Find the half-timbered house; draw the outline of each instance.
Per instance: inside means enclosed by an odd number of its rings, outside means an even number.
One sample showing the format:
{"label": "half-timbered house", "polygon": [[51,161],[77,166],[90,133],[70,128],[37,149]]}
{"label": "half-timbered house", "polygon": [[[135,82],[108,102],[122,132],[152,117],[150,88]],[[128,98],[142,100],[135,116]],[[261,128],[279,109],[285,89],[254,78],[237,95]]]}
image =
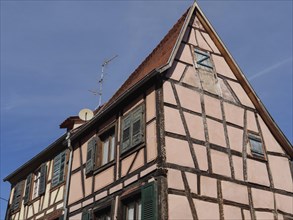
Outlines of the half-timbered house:
{"label": "half-timbered house", "polygon": [[275,123],[257,96],[233,58],[196,3],[194,3],[178,21],[153,51],[130,76],[107,103],[95,111],[95,116],[89,121],[83,122],[76,117],[70,117],[61,124],[61,128],[65,128],[69,132],[5,179],[11,182],[12,188],[9,204],[8,215],[13,219],[55,219],[61,217],[67,219],[241,219],[293,219],[293,205],[292,164],[293,153],[292,146]]}

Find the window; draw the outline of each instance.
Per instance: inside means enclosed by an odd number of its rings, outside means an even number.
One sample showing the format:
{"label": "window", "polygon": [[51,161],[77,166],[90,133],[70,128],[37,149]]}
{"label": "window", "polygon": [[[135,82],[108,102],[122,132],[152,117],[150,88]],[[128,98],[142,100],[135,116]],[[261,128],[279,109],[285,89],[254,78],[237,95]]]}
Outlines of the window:
{"label": "window", "polygon": [[111,208],[109,207],[104,209],[103,209],[95,212],[94,215],[94,220],[111,220]]}
{"label": "window", "polygon": [[98,144],[98,150],[97,157],[98,155],[97,162],[98,160],[97,167],[102,166],[114,160],[115,144],[115,131],[113,127],[111,130],[100,136]]}
{"label": "window", "polygon": [[264,157],[264,154],[262,142],[260,137],[256,135],[250,134],[249,133],[248,137],[251,150],[252,154],[256,156],[263,157]]}
{"label": "window", "polygon": [[156,220],[157,218],[157,204],[156,189],[156,185],[153,183],[149,183],[147,184],[141,188],[141,192],[138,194],[129,198],[124,199],[123,204],[123,219],[128,220],[138,220],[142,219],[147,220]]}
{"label": "window", "polygon": [[91,173],[94,169],[96,167],[101,167],[114,160],[116,142],[115,141],[115,127],[112,127],[112,128],[100,135],[91,139],[88,143],[87,150],[86,175],[87,174]]}
{"label": "window", "polygon": [[52,188],[58,185],[64,181],[64,177],[65,163],[65,155],[66,157],[65,151],[63,151],[54,158],[53,167]]}
{"label": "window", "polygon": [[14,211],[19,209],[21,204],[22,197],[23,191],[24,181],[20,181],[22,182],[17,183],[15,187],[14,186],[14,190],[12,202],[10,209],[11,207],[11,211]]}
{"label": "window", "polygon": [[212,71],[213,67],[213,65],[211,61],[210,54],[207,52],[202,51],[196,48],[195,48],[194,52],[195,52],[196,63],[198,68],[204,69],[208,71]]}
{"label": "window", "polygon": [[137,198],[133,198],[129,201],[124,203],[124,219],[129,220],[136,220],[141,219],[141,200],[140,195],[138,196],[135,197]]}
{"label": "window", "polygon": [[42,164],[40,168],[33,174],[32,173],[27,176],[26,183],[24,199],[24,204],[27,204],[30,199],[31,193],[31,189],[32,191],[32,199],[34,199],[45,193],[46,179],[46,173],[47,169],[46,168],[46,163]]}
{"label": "window", "polygon": [[127,150],[136,146],[144,141],[144,107],[145,106],[141,105],[140,106],[136,108],[127,115],[123,117],[122,121],[121,132],[122,135],[121,140],[121,153],[125,152]]}

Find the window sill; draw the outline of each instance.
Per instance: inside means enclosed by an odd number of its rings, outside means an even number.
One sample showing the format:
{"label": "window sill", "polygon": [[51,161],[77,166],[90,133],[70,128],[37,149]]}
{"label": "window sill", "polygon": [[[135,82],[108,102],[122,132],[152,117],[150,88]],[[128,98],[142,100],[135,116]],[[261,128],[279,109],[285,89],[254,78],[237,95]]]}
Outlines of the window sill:
{"label": "window sill", "polygon": [[[107,169],[115,164],[115,160],[112,160],[112,161],[105,164],[99,167],[95,167],[95,170],[91,173],[94,175],[95,175]],[[90,176],[90,172],[89,174],[86,176]]]}
{"label": "window sill", "polygon": [[57,185],[53,187],[51,186],[50,192],[51,192],[65,185],[65,181],[63,181]]}

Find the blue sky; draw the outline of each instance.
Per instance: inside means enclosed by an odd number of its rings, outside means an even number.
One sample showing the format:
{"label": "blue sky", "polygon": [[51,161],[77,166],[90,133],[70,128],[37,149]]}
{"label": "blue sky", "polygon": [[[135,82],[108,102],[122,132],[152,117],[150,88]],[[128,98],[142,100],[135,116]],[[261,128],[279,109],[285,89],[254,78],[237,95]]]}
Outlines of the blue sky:
{"label": "blue sky", "polygon": [[[102,62],[116,54],[120,55],[107,68],[107,75],[105,79],[103,100],[107,100],[129,75],[154,48],[190,5],[194,1],[1,1],[1,161],[1,180],[46,147],[66,131],[59,129],[59,124],[69,116],[78,114],[80,109],[85,108],[95,109],[99,99],[88,91],[98,89],[97,81],[100,75]],[[197,1],[212,24],[278,125],[292,144],[292,25],[292,1]],[[8,198],[10,185],[1,181],[1,197]],[[1,200],[0,220],[4,218],[6,202]]]}

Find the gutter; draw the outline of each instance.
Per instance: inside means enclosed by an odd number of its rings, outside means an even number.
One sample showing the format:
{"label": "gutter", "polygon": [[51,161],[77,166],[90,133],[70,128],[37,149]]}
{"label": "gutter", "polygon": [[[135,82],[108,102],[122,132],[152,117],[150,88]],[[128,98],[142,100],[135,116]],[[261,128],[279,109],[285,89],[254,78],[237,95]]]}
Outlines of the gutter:
{"label": "gutter", "polygon": [[71,172],[72,165],[73,153],[73,147],[72,149],[70,134],[71,136],[70,130],[67,134],[66,141],[67,139],[67,148],[68,148],[70,152],[68,165],[67,170],[66,184],[64,198],[64,218],[62,219],[67,220],[68,218],[68,208],[67,203],[68,205],[69,191],[70,182]]}

